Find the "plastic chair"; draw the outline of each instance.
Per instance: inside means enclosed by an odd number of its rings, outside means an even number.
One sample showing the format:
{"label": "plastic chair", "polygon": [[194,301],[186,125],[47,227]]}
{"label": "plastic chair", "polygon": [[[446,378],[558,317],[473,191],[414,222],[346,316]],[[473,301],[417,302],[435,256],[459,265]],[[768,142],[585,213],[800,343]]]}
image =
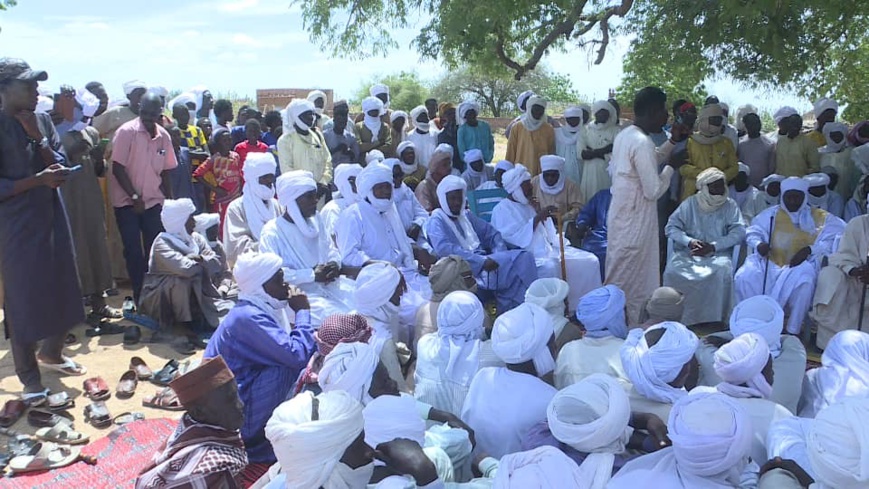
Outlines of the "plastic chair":
{"label": "plastic chair", "polygon": [[469,191],[467,197],[470,210],[474,214],[487,222],[491,221],[491,215],[494,208],[500,201],[507,197],[507,193],[501,188],[488,189]]}

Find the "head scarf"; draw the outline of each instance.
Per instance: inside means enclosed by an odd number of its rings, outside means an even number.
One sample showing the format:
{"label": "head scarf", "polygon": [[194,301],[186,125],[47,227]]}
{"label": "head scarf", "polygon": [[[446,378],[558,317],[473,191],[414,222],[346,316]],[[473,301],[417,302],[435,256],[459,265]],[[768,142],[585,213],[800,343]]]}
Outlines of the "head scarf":
{"label": "head scarf", "polygon": [[[678,377],[686,363],[692,359],[699,341],[696,335],[679,322],[664,322],[645,330],[637,328],[630,331],[620,351],[620,356],[625,370],[635,389],[646,398],[663,403],[673,403],[687,394],[684,388],[676,388],[668,385]],[[646,339],[647,333],[659,329],[665,329],[664,334],[654,346],[650,347]]]}
{"label": "head scarf", "polygon": [[305,372],[301,375],[296,387],[295,393],[298,394],[306,384],[313,384],[318,383],[318,375],[323,363],[325,356],[329,354],[337,344],[358,342],[367,343],[373,333],[364,316],[357,314],[333,314],[324,319],[319,329],[314,334],[314,339],[317,345],[317,350],[312,356],[308,363]]}
{"label": "head scarf", "polygon": [[468,387],[479,368],[479,357],[485,312],[479,299],[471,292],[462,290],[449,293],[440,304],[437,310],[437,335],[427,335],[420,340],[418,348],[424,356],[437,366],[442,380]]}
{"label": "head scarf", "polygon": [[570,106],[565,109],[564,114],[565,119],[570,118],[578,118],[581,120],[577,126],[570,126],[569,124],[565,124],[568,131],[574,133],[578,133],[582,127],[583,115],[583,108],[576,106]]}
{"label": "head scarf", "polygon": [[749,333],[756,333],[765,339],[773,357],[777,358],[781,353],[782,343],[781,337],[784,321],[784,311],[775,299],[766,295],[758,295],[741,301],[733,310],[729,320],[730,330],[734,337]]}
{"label": "head scarf", "polygon": [[198,247],[186,229],[186,224],[190,217],[196,212],[196,208],[191,199],[187,198],[175,200],[169,199],[165,200],[161,211],[161,219],[165,232],[160,235],[179,248],[186,255],[192,255],[200,253]]}
{"label": "head scarf", "polygon": [[854,330],[844,330],[836,334],[829,342],[821,357],[822,367],[815,371],[816,380],[824,394],[829,405],[841,401],[849,397],[869,397],[869,334]]}
{"label": "head scarf", "polygon": [[742,398],[758,398],[769,399],[772,393],[772,385],[767,381],[762,372],[770,359],[770,352],[765,339],[755,333],[747,333],[737,337],[717,350],[714,355],[714,370],[723,381],[716,387],[719,391],[731,397]]}
{"label": "head scarf", "polygon": [[504,190],[517,202],[528,205],[529,203],[521,187],[522,182],[531,181],[531,175],[523,164],[516,164],[514,168],[504,173],[502,177],[502,182]]}
{"label": "head scarf", "polygon": [[[309,92],[306,98],[307,101],[310,102],[313,107],[314,112],[318,115],[322,115],[323,114],[327,98],[326,94],[322,91],[318,90],[314,90]],[[323,100],[324,108],[318,108],[315,101],[319,99]]]}
{"label": "head scarf", "polygon": [[431,268],[429,274],[429,280],[432,291],[431,302],[442,302],[447,295],[456,291],[469,291],[476,294],[477,287],[476,284],[469,290],[462,275],[466,273],[471,273],[472,270],[468,262],[457,255],[449,255],[438,260]]}
{"label": "head scarf", "polygon": [[767,205],[770,206],[778,204],[780,201],[781,195],[775,196],[776,197],[770,196],[766,189],[770,183],[777,182],[781,183],[786,177],[776,174],[772,174],[762,179],[761,186],[764,190],[764,198]]}
{"label": "head scarf", "polygon": [[561,333],[568,321],[565,315],[565,301],[569,292],[569,285],[565,281],[555,278],[540,278],[531,283],[525,293],[525,302],[537,305],[546,310],[550,315],[553,325],[555,336],[558,337]]}
{"label": "head scarf", "polygon": [[725,174],[719,169],[713,167],[702,171],[697,177],[696,181],[696,185],[698,189],[696,196],[698,204],[701,210],[706,213],[711,213],[725,205],[728,199],[727,193],[720,195],[712,195],[709,190],[708,185],[719,180],[725,180]]}
{"label": "head scarf", "polygon": [[496,319],[491,337],[493,351],[501,360],[508,364],[520,364],[532,360],[538,376],[542,376],[554,369],[555,363],[549,348],[548,343],[555,333],[548,313],[542,307],[529,303],[524,303],[504,313]]}
{"label": "head scarf", "polygon": [[[826,141],[826,145],[818,150],[821,153],[837,153],[843,150],[847,144],[848,126],[839,122],[831,122],[824,125],[823,131]],[[841,133],[843,137],[841,141],[837,143],[832,140],[831,134],[836,132]]]}
{"label": "head scarf", "polygon": [[517,98],[516,105],[518,111],[524,112],[523,106],[527,103],[528,99],[534,95],[534,92],[530,90],[526,90],[520,94]]}
{"label": "head scarf", "polygon": [[806,442],[809,461],[814,472],[818,489],[856,489],[865,488],[869,482],[869,428],[866,423],[869,412],[869,399],[852,398],[831,406],[821,411],[810,428]]}
{"label": "head scarf", "polygon": [[758,110],[754,105],[748,104],[739,107],[736,114],[736,129],[739,131],[746,131],[745,126],[743,120],[744,117],[750,114],[758,115]]}
{"label": "head scarf", "polygon": [[495,166],[495,171],[502,170],[506,172],[514,168],[514,164],[509,161],[505,160],[499,160]]}
{"label": "head scarf", "polygon": [[[174,98],[167,103],[167,107],[170,111],[174,111],[174,107],[181,104],[190,116],[189,123],[195,125],[197,118],[196,111],[197,113],[198,108],[195,94],[188,92],[184,92]],[[191,110],[188,106],[188,104],[193,104],[195,108]]]}
{"label": "head scarf", "polygon": [[613,378],[604,374],[596,373],[558,392],[549,403],[547,411],[548,426],[556,439],[587,455],[579,468],[580,482],[577,487],[592,489],[604,489],[611,478],[615,456],[623,453],[633,431],[628,425],[631,415],[631,409],[629,399],[622,386]]}
{"label": "head scarf", "polygon": [[[789,216],[796,227],[803,231],[814,234],[815,230],[815,225],[810,208],[808,191],[809,187],[809,182],[803,178],[795,177],[789,177],[781,182],[781,207]],[[786,207],[784,203],[784,196],[787,191],[801,191],[805,197],[801,206],[796,212],[790,212]]]}
{"label": "head scarf", "polygon": [[478,235],[463,210],[457,215],[453,214],[449,207],[447,199],[447,194],[453,191],[461,190],[463,195],[463,203],[467,195],[467,184],[463,178],[452,175],[448,175],[438,184],[437,191],[438,200],[440,207],[434,210],[432,214],[432,218],[439,216],[449,229],[452,231],[462,248],[468,251],[473,252],[479,248],[480,242]]}
{"label": "head scarf", "polygon": [[276,187],[259,184],[259,178],[263,176],[276,173],[276,163],[274,157],[271,153],[251,153],[246,157],[243,167],[243,172],[245,179],[242,197],[242,204],[244,209],[246,221],[254,238],[259,241],[262,228],[269,220],[274,219],[279,212],[274,200]]}
{"label": "head scarf", "polygon": [[739,173],[743,173],[747,176],[750,176],[751,172],[751,170],[749,166],[742,162],[738,162],[738,171]]}
{"label": "head scarf", "polygon": [[350,181],[351,178],[357,179],[363,168],[360,164],[351,164],[347,163],[336,166],[335,171],[334,182],[340,193],[345,207],[355,203],[357,199],[357,195],[353,190]]}
{"label": "head scarf", "polygon": [[377,95],[383,94],[387,94],[387,102],[383,103],[383,110],[388,109],[391,99],[390,94],[389,87],[381,83],[371,85],[369,92],[372,97],[377,98]]}
{"label": "head scarf", "polygon": [[583,325],[586,331],[585,336],[595,338],[611,336],[624,339],[628,333],[625,313],[626,299],[625,293],[616,285],[608,285],[593,290],[585,294],[577,304],[576,317]]}
{"label": "head scarf", "polygon": [[[598,100],[592,105],[591,112],[591,120],[590,125],[600,130],[611,128],[617,126],[619,121],[618,120],[617,112],[614,106],[608,100]],[[606,122],[602,124],[598,124],[595,120],[594,115],[601,110],[606,110],[610,115]]]}
{"label": "head scarf", "polygon": [[416,401],[412,396],[390,395],[381,395],[367,403],[363,410],[363,415],[365,422],[365,443],[372,447],[400,438],[408,439],[416,442],[423,447],[425,443],[425,436],[426,422],[419,414]]}
{"label": "head scarf", "polygon": [[365,167],[360,173],[356,181],[357,192],[360,200],[366,200],[375,209],[381,213],[387,212],[393,205],[392,199],[380,199],[375,197],[373,190],[376,185],[383,183],[393,184],[393,172],[392,167],[383,163],[372,163]]}
{"label": "head scarf", "polygon": [[300,115],[308,111],[315,112],[315,106],[310,101],[303,99],[294,99],[287,105],[287,113],[290,117],[293,124],[291,125],[293,130],[296,126],[306,130],[312,127],[307,124],[300,119]]}
{"label": "head scarf", "polygon": [[839,108],[839,104],[834,100],[826,97],[822,97],[816,101],[813,105],[813,111],[815,118],[820,117],[824,112],[828,110],[832,110],[838,112]]}
{"label": "head scarf", "polygon": [[469,110],[474,110],[479,116],[480,110],[480,105],[475,101],[465,101],[460,104],[458,108],[457,113],[459,120],[460,125],[466,124],[465,116]]}
{"label": "head scarf", "polygon": [[691,136],[695,141],[701,144],[708,145],[713,144],[721,140],[723,136],[721,130],[722,126],[714,126],[710,124],[711,117],[722,117],[722,125],[724,114],[720,104],[711,104],[703,107],[698,114],[697,125],[698,132]]}
{"label": "head scarf", "polygon": [[[390,119],[390,123],[394,123],[397,119],[402,118],[406,121],[403,127],[407,125],[407,122],[409,118],[407,113],[403,111],[398,110],[391,112]],[[402,129],[402,133],[403,135],[403,131]]]}
{"label": "head scarf", "polygon": [[373,162],[383,162],[385,159],[385,155],[379,150],[371,150],[366,154],[365,158],[366,166],[371,164]]}
{"label": "head scarf", "polygon": [[549,186],[541,174],[539,181],[540,188],[542,192],[551,195],[557,195],[564,190],[565,182],[565,167],[566,161],[563,157],[555,155],[545,155],[540,157],[541,172],[551,171],[553,170],[558,171],[559,175],[558,181],[553,186]]}
{"label": "head scarf", "polygon": [[812,193],[806,193],[806,198],[810,206],[814,207],[823,208],[827,207],[830,194],[828,187],[830,180],[829,175],[822,173],[815,173],[804,176],[803,178],[807,183],[809,189],[816,187],[823,187],[825,191],[824,195],[819,197],[811,194]]}
{"label": "head scarf", "polygon": [[863,120],[854,125],[851,129],[847,136],[847,141],[853,146],[861,146],[868,142],[869,142],[869,138],[864,137],[860,136],[860,132],[865,126],[869,125],[869,120]]}
{"label": "head scarf", "polygon": [[864,144],[853,149],[851,153],[851,160],[859,171],[864,175],[869,174],[869,144]]}
{"label": "head scarf", "polygon": [[397,158],[401,166],[402,170],[405,175],[411,175],[415,173],[418,169],[418,165],[416,161],[409,165],[405,163],[402,157],[405,150],[410,149],[416,150],[416,146],[413,142],[409,140],[405,140],[398,144],[396,151]]}
{"label": "head scarf", "polygon": [[401,281],[401,274],[392,264],[384,262],[374,262],[362,268],[356,280],[356,289],[353,293],[357,311],[371,319],[371,324],[376,334],[382,337],[391,337],[391,330],[389,330],[398,319],[398,306],[394,305],[390,301]]}
{"label": "head scarf", "polygon": [[788,106],[785,106],[776,111],[773,118],[775,123],[778,124],[783,120],[787,118],[795,115],[799,115],[798,111],[792,107]]}
{"label": "head scarf", "polygon": [[95,95],[85,88],[81,88],[77,90],[75,98],[76,102],[81,106],[82,115],[85,117],[93,117],[99,108],[101,102]]}
{"label": "head scarf", "polygon": [[204,213],[194,216],[196,223],[195,228],[195,232],[205,237],[208,230],[219,225],[220,214],[216,213]]}
{"label": "head scarf", "polygon": [[584,488],[579,468],[575,462],[560,450],[551,446],[545,445],[529,451],[509,454],[501,458],[499,467],[493,482],[492,489],[549,489]]}
{"label": "head scarf", "polygon": [[239,288],[239,300],[246,300],[271,316],[277,324],[289,332],[290,326],[289,319],[286,313],[287,303],[271,296],[264,290],[263,285],[273,277],[281,268],[283,264],[282,258],[275,254],[266,252],[259,253],[253,252],[248,252],[239,256],[233,269],[233,275]]}
{"label": "head scarf", "polygon": [[579,118],[579,123],[575,126],[571,126],[568,121],[562,126],[555,130],[556,144],[556,148],[571,148],[575,147],[583,128],[583,109],[577,106],[571,106],[565,109],[564,116],[566,120],[574,117]]}
{"label": "head scarf", "polygon": [[123,88],[125,95],[129,96],[133,92],[138,89],[142,89],[147,90],[147,85],[143,82],[139,80],[133,80],[127,82],[123,84]]}
{"label": "head scarf", "polygon": [[410,121],[414,128],[419,131],[423,133],[428,133],[430,126],[431,122],[426,122],[424,123],[417,120],[420,115],[429,113],[424,105],[421,105],[414,108],[410,113]]}
{"label": "head scarf", "polygon": [[541,119],[535,119],[532,114],[532,108],[536,105],[542,106],[545,110],[547,106],[547,101],[542,97],[533,94],[528,100],[526,104],[526,109],[524,113],[520,118],[520,120],[525,128],[530,132],[538,130],[546,121],[545,111]]}
{"label": "head scarf", "polygon": [[318,236],[320,230],[318,221],[315,216],[310,218],[303,217],[297,203],[296,199],[308,192],[317,190],[317,185],[310,172],[302,170],[295,170],[283,174],[278,178],[276,184],[278,199],[279,203],[284,207],[295,225],[303,236],[310,239]]}
{"label": "head scarf", "polygon": [[650,321],[654,324],[667,321],[681,321],[684,309],[684,303],[685,299],[682,293],[670,287],[658,287],[652,294],[645,304],[640,317],[640,322],[645,323]]}
{"label": "head scarf", "polygon": [[[361,103],[364,117],[363,122],[364,126],[370,130],[372,134],[372,140],[377,140],[381,129],[382,122],[380,117],[384,114],[385,106],[381,100],[373,96],[363,99]],[[378,110],[378,115],[373,117],[368,114],[372,110]]]}
{"label": "head scarf", "polygon": [[286,486],[303,488],[339,487],[329,482],[338,475],[333,473],[345,451],[363,431],[364,424],[362,406],[344,391],[322,393],[316,397],[318,408],[318,420],[311,420],[315,396],[310,392],[304,392],[278,406],[273,412],[265,427],[265,435],[271,443],[276,457],[286,476]]}
{"label": "head scarf", "polygon": [[370,388],[374,373],[379,363],[379,356],[373,346],[367,343],[355,342],[353,343],[338,343],[326,357],[319,373],[319,382],[322,392],[345,391],[354,399],[364,405],[372,399],[368,392]]}

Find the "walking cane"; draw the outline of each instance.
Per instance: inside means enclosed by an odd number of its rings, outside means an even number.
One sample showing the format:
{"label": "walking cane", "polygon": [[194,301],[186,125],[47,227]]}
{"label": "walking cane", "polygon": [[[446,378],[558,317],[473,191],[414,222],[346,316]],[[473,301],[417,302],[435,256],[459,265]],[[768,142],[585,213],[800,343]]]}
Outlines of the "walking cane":
{"label": "walking cane", "polygon": [[561,212],[556,214],[556,221],[558,229],[560,249],[560,256],[561,274],[562,280],[566,281],[567,276],[565,254],[564,230],[563,227],[563,216]]}
{"label": "walking cane", "polygon": [[772,252],[772,241],[774,228],[775,212],[770,218],[769,236],[769,240],[768,244],[769,248],[767,255],[763,281],[762,295],[766,295],[766,286],[770,260],[770,256]]}
{"label": "walking cane", "polygon": [[[860,314],[858,322],[858,331],[862,331],[862,326],[864,318],[864,310],[866,299],[867,291],[867,287],[868,283],[864,282],[862,292],[860,307]],[[869,267],[869,254],[867,254],[865,265]]]}

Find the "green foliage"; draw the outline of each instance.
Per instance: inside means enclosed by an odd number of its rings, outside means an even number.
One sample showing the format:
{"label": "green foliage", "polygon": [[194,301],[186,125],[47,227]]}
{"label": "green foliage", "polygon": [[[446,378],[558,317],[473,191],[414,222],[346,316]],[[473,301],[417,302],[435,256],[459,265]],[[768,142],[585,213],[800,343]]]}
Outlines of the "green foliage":
{"label": "green foliage", "polygon": [[15,0],[0,0],[0,10],[6,10],[11,7],[13,7],[17,5],[17,1]]}
{"label": "green foliage", "polygon": [[365,82],[357,89],[354,99],[350,101],[355,105],[360,104],[362,100],[370,95],[369,88],[376,83],[382,83],[388,86],[390,91],[390,108],[393,110],[402,110],[409,111],[418,105],[422,105],[428,96],[429,90],[415,72],[403,72],[390,74],[384,77],[376,77]]}

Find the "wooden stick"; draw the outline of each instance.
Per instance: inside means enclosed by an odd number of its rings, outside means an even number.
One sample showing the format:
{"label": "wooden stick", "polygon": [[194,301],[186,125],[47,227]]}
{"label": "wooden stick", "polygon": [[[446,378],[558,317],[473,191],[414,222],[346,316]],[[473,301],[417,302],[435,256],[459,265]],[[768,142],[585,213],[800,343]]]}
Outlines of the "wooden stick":
{"label": "wooden stick", "polygon": [[562,280],[566,281],[567,275],[565,253],[564,231],[563,228],[563,216],[561,212],[556,214],[556,219],[559,237],[560,253],[561,274]]}

